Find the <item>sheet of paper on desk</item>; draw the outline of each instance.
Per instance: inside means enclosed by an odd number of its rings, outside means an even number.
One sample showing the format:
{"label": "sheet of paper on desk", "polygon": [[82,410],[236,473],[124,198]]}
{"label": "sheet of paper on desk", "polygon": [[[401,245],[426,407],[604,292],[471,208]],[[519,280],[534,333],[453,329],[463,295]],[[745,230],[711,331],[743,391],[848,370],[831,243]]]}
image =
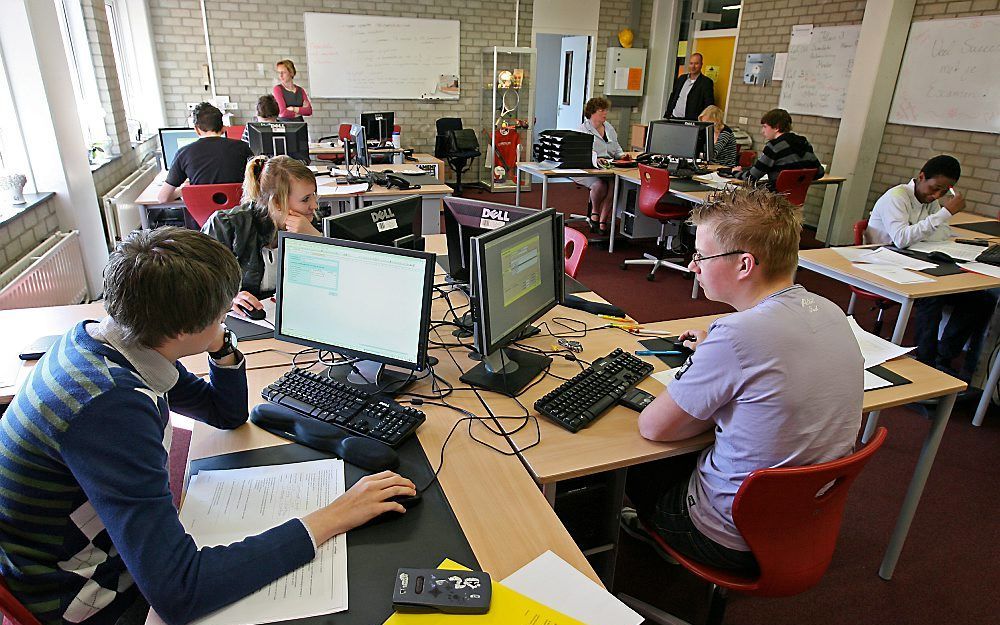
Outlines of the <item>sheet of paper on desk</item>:
{"label": "sheet of paper on desk", "polygon": [[958,266],[968,271],[985,275],[1000,279],[1000,266],[979,262],[970,262],[966,263],[959,263]]}
{"label": "sheet of paper on desk", "polygon": [[892,386],[892,383],[871,372],[866,369],[864,372],[864,390],[866,391]]}
{"label": "sheet of paper on desk", "polygon": [[883,247],[881,247],[870,251],[861,257],[861,262],[870,263],[887,264],[910,269],[918,270],[930,269],[936,267],[937,265],[907,256]]}
{"label": "sheet of paper on desk", "polygon": [[652,374],[651,378],[659,382],[665,386],[669,386],[672,381],[676,379],[675,376],[677,372],[681,367],[677,367]]}
{"label": "sheet of paper on desk", "polygon": [[861,259],[868,254],[873,250],[871,248],[859,247],[834,247],[833,250],[852,263],[859,262],[865,262]]}
{"label": "sheet of paper on desk", "polygon": [[696,176],[692,178],[695,180],[707,184],[717,189],[724,189],[725,187],[734,183],[733,179],[727,178],[720,175],[716,172],[712,172],[706,175]]}
{"label": "sheet of paper on desk", "polygon": [[551,551],[547,551],[502,581],[503,585],[543,604],[553,608],[588,625],[638,625],[644,621],[643,617],[631,609],[602,587],[594,582]]}
{"label": "sheet of paper on desk", "polygon": [[350,195],[366,192],[369,188],[367,183],[351,184],[338,185],[334,183],[328,183],[321,185],[324,189],[321,195],[327,196]]}
{"label": "sheet of paper on desk", "polygon": [[911,245],[906,249],[927,253],[938,251],[945,253],[957,260],[972,261],[983,252],[985,248],[981,246],[972,245],[950,241],[923,241]]}
{"label": "sheet of paper on desk", "polygon": [[[290,464],[217,471],[204,471],[192,477],[179,518],[199,547],[227,545],[318,509],[342,495],[345,490],[344,465],[342,460],[333,459]],[[193,622],[192,625],[253,625],[323,615],[346,610],[348,606],[347,551],[346,536],[340,535],[328,541],[318,549],[314,560],[243,599]]]}
{"label": "sheet of paper on desk", "polygon": [[274,329],[274,323],[276,312],[276,303],[273,298],[269,297],[260,300],[266,315],[265,319],[261,320],[254,320],[242,314],[231,311],[227,313],[228,315],[246,322],[255,324],[267,329]]}
{"label": "sheet of paper on desk", "polygon": [[864,365],[865,369],[882,364],[889,360],[900,357],[913,350],[915,347],[904,347],[896,345],[887,340],[866,331],[860,327],[853,317],[849,315],[848,319],[849,325],[857,340],[863,356],[865,360]]}
{"label": "sheet of paper on desk", "polygon": [[540,171],[544,170],[557,169],[560,163],[556,161],[542,161],[538,162],[534,168]]}
{"label": "sheet of paper on desk", "polygon": [[905,284],[933,282],[933,278],[918,274],[903,267],[888,264],[874,263],[852,263],[853,267],[881,277],[892,282],[900,284]]}
{"label": "sheet of paper on desk", "polygon": [[558,171],[567,175],[574,175],[587,174],[588,172],[583,169],[559,169]]}

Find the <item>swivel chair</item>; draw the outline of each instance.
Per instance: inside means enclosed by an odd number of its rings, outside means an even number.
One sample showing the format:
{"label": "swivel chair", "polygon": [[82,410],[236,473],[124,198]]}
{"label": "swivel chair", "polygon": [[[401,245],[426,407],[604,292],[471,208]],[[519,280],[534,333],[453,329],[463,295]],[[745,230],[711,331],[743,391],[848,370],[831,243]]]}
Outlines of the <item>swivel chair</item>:
{"label": "swivel chair", "polygon": [[41,625],[37,618],[10,592],[5,580],[0,576],[0,613],[3,617],[2,619],[3,625],[10,623],[14,625]]}
{"label": "swivel chair", "polygon": [[756,160],[757,152],[752,150],[741,150],[738,154],[738,165],[744,168],[748,168],[752,166]]}
{"label": "swivel chair", "polygon": [[188,185],[181,187],[181,196],[189,215],[197,224],[199,228],[218,210],[226,210],[239,204],[242,196],[242,183],[227,183],[226,184]]}
{"label": "swivel chair", "polygon": [[588,247],[588,238],[581,232],[573,228],[565,227],[565,244],[564,248],[565,264],[565,273],[575,279],[581,261]]}
{"label": "swivel chair", "polygon": [[246,125],[237,125],[225,127],[225,134],[227,138],[239,141],[242,140],[243,135]]}
{"label": "swivel chair", "polygon": [[[334,136],[325,136],[320,138],[318,142],[322,142],[330,140],[337,139],[342,141],[349,138],[352,124],[340,124],[338,131],[338,135]],[[342,163],[345,157],[344,154],[318,154],[316,156],[317,160],[324,161],[328,161],[337,164]]]}
{"label": "swivel chair", "polygon": [[[693,273],[687,266],[684,258],[673,252],[673,239],[683,231],[685,221],[690,213],[686,206],[665,202],[669,195],[670,177],[668,170],[639,164],[640,185],[637,206],[644,215],[660,222],[661,228],[657,243],[663,247],[660,255],[645,253],[642,259],[624,260],[619,267],[624,271],[631,265],[652,265],[652,268],[646,279],[653,282],[657,269],[664,266],[686,273]],[[669,258],[685,262],[685,266],[672,262]]]}
{"label": "swivel chair", "polygon": [[784,195],[794,205],[800,207],[804,204],[809,187],[818,172],[816,168],[808,169],[794,169],[784,170],[779,173],[775,182],[775,192]]}
{"label": "swivel chair", "polygon": [[474,131],[463,132],[463,124],[461,118],[441,118],[436,121],[435,157],[444,160],[456,174],[455,195],[460,197],[462,190],[462,174],[469,171],[475,158],[482,156]]}
{"label": "swivel chair", "polygon": [[[877,335],[881,335],[884,319],[884,314],[886,310],[897,305],[894,301],[884,298],[878,295],[850,285],[851,294],[851,298],[848,305],[847,314],[852,316],[858,298],[872,301],[874,306],[878,311],[873,329],[873,333]],[[853,228],[854,234],[854,245],[864,245],[864,234],[868,226],[868,219],[856,221]]]}
{"label": "swivel chair", "polygon": [[[860,450],[844,458],[812,466],[762,469],[752,472],[741,485],[734,500],[733,521],[759,564],[759,574],[743,575],[718,569],[695,561],[679,553],[656,533],[647,519],[640,520],[645,529],[660,548],[690,572],[712,584],[712,594],[707,622],[711,625],[721,624],[724,614],[728,589],[751,595],[770,597],[791,596],[803,592],[816,585],[825,573],[832,559],[849,489],[855,479],[886,438],[887,429],[880,426],[871,441]],[[676,625],[683,622],[659,609],[626,595],[619,595],[620,599],[653,623]]]}

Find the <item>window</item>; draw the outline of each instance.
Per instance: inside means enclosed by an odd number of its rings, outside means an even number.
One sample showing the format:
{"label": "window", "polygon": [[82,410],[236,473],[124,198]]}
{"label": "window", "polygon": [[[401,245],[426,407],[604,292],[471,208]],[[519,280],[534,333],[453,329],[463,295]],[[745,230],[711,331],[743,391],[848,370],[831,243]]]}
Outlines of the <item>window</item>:
{"label": "window", "polygon": [[7,69],[3,58],[0,54],[0,173],[19,173],[25,175],[28,179],[25,192],[36,192],[34,181],[23,138],[9,85]]}
{"label": "window", "polygon": [[122,99],[124,105],[130,140],[135,141],[141,129],[148,132],[149,128],[145,128],[140,115],[142,108],[140,102],[142,85],[136,69],[137,67],[135,51],[131,35],[134,31],[130,28],[127,8],[118,0],[104,0],[112,43],[112,47]]}
{"label": "window", "polygon": [[100,101],[93,60],[87,40],[82,8],[79,0],[55,0],[57,12],[75,94],[86,146],[99,146],[103,151],[108,151],[110,146],[105,120],[107,113],[103,108]]}

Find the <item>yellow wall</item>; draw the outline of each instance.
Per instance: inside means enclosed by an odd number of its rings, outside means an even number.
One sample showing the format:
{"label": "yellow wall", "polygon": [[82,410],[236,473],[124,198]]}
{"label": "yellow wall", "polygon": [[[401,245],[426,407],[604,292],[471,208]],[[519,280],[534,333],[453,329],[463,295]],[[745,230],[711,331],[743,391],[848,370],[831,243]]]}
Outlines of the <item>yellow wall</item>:
{"label": "yellow wall", "polygon": [[713,79],[715,87],[715,101],[717,106],[724,109],[732,75],[732,60],[735,43],[735,37],[710,37],[695,39],[694,51],[701,53],[704,59],[703,73]]}

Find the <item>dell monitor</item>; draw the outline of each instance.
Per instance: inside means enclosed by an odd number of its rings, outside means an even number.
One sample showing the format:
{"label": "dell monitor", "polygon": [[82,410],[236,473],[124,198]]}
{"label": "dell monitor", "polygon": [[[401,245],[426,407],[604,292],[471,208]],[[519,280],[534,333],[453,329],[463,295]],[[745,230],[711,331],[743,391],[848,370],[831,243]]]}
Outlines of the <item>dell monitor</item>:
{"label": "dell monitor", "polygon": [[456,197],[446,197],[444,201],[445,209],[444,213],[449,265],[449,277],[452,282],[469,282],[469,259],[471,238],[506,225],[527,216],[538,213],[537,209],[528,208]]}
{"label": "dell monitor", "polygon": [[360,124],[364,127],[368,140],[377,141],[379,147],[383,147],[391,143],[394,126],[394,112],[365,112],[360,114]]}
{"label": "dell monitor", "polygon": [[250,147],[255,155],[264,154],[268,156],[286,155],[306,163],[309,163],[309,152],[307,123],[302,122],[251,122],[246,125]]}
{"label": "dell monitor", "polygon": [[551,364],[549,356],[506,347],[520,338],[524,329],[563,300],[563,228],[561,216],[552,209],[547,209],[471,239],[470,264],[471,306],[474,311],[474,338],[476,351],[482,356],[482,362],[459,378],[470,385],[512,396],[519,394],[533,379]]}
{"label": "dell monitor", "polygon": [[699,142],[703,136],[703,129],[691,122],[686,122],[679,120],[656,120],[650,122],[647,131],[645,148],[647,153],[667,155],[682,159],[697,160],[699,152]]}
{"label": "dell monitor", "polygon": [[345,150],[345,162],[349,168],[352,164],[356,166],[369,167],[370,165],[369,154],[367,148],[365,127],[354,124],[351,128],[348,138],[344,140]]}
{"label": "dell monitor", "polygon": [[[329,375],[369,392],[397,393],[414,379],[413,370],[424,370],[428,363],[427,349],[435,255],[428,253],[280,231],[278,241],[278,266],[274,338],[362,360],[351,364],[332,366]],[[397,367],[405,371],[386,369],[386,365]]]}
{"label": "dell monitor", "polygon": [[184,127],[186,128],[159,128],[159,136],[164,168],[169,170],[178,151],[182,148],[200,139],[194,128]]}
{"label": "dell monitor", "polygon": [[332,238],[349,240],[408,249],[424,250],[424,240],[420,233],[422,198],[417,194],[324,218],[323,223],[324,236]]}

